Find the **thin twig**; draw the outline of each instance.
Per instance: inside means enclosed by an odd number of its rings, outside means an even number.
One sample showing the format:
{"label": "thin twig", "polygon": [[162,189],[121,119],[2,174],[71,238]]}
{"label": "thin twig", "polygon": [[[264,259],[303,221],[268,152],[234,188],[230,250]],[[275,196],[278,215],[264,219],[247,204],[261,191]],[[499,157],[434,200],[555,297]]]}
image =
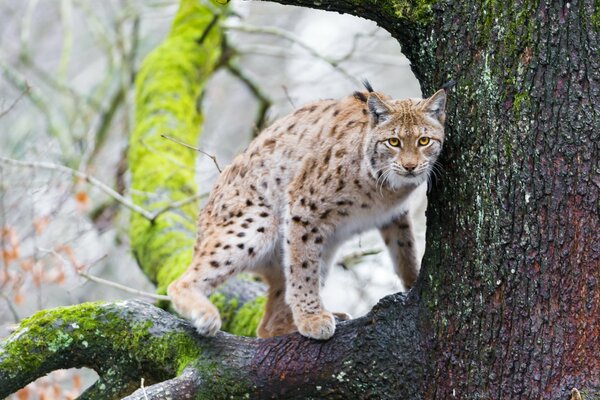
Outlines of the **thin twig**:
{"label": "thin twig", "polygon": [[153,213],[135,204],[131,201],[124,197],[107,185],[94,177],[82,172],[65,166],[44,162],[22,161],[4,157],[0,157],[0,162],[10,165],[31,168],[39,168],[58,171],[64,173],[80,178],[99,189],[120,203],[127,208],[143,216],[149,220],[153,220],[155,217]]}
{"label": "thin twig", "polygon": [[170,203],[153,212],[147,210],[137,205],[94,177],[82,172],[65,166],[43,162],[29,162],[12,159],[0,156],[0,162],[11,165],[32,168],[40,168],[54,170],[72,175],[84,180],[107,194],[120,204],[133,211],[141,215],[153,223],[160,215],[166,212],[181,207],[199,199],[206,197],[206,193],[197,194],[181,200]]}
{"label": "thin twig", "polygon": [[194,150],[203,154],[212,159],[215,165],[219,172],[223,172],[222,171],[218,163],[215,155],[212,155],[198,148],[172,137],[162,134],[161,133],[161,137],[170,140],[187,148]]}
{"label": "thin twig", "polygon": [[252,137],[256,137],[263,127],[266,119],[266,114],[272,103],[271,99],[263,92],[256,82],[255,82],[241,70],[237,64],[230,60],[226,65],[228,71],[246,85],[246,86],[258,101],[259,105],[256,118],[255,119],[255,133]]}
{"label": "thin twig", "polygon": [[153,213],[153,218],[150,220],[153,221],[157,219],[160,215],[168,211],[178,208],[182,207],[197,200],[207,197],[209,193],[200,193],[169,204]]}
{"label": "thin twig", "polygon": [[143,392],[144,398],[146,400],[148,400],[148,398],[145,388],[144,383],[144,379],[142,376],[141,381],[141,388]]}
{"label": "thin twig", "polygon": [[216,24],[219,18],[219,14],[215,14],[214,13],[213,18],[207,26],[202,34],[199,39],[195,40],[198,45],[201,45],[204,41],[210,32],[211,30]]}
{"label": "thin twig", "polygon": [[[108,280],[89,274],[83,271],[83,266],[75,264],[75,260],[68,260],[54,249],[49,249],[39,248],[39,250],[50,253],[54,256],[61,262],[64,264],[68,263],[71,264],[76,273],[80,276],[90,281],[116,288],[123,291],[137,295],[158,300],[163,300],[170,301],[169,296],[146,292],[138,289],[131,288],[127,286]],[[88,269],[106,257],[106,254],[84,267]]]}
{"label": "thin twig", "polygon": [[26,82],[25,83],[25,88],[19,95],[9,106],[9,107],[4,110],[0,112],[0,118],[4,117],[7,114],[15,107],[26,94],[28,94],[31,89],[30,85]]}
{"label": "thin twig", "polygon": [[2,293],[0,293],[0,295],[3,299],[4,298],[11,313],[16,324],[17,323],[21,320],[21,319],[16,310],[12,302],[6,294]]}
{"label": "thin twig", "polygon": [[130,288],[124,285],[108,280],[92,275],[88,274],[84,272],[78,272],[79,275],[91,281],[115,288],[130,293],[158,300],[170,301],[169,296],[156,294],[147,292],[141,290]]}
{"label": "thin twig", "polygon": [[314,57],[322,60],[327,63],[333,68],[355,84],[360,86],[360,81],[339,65],[340,61],[324,56],[312,47],[307,44],[298,37],[288,31],[273,27],[264,27],[241,24],[223,24],[222,27],[227,30],[233,30],[248,33],[266,34],[280,37],[298,45]]}
{"label": "thin twig", "polygon": [[371,249],[358,251],[351,253],[343,257],[337,264],[343,268],[348,270],[355,265],[359,264],[362,260],[365,257],[379,254],[383,250],[376,248],[375,249]]}
{"label": "thin twig", "polygon": [[282,90],[283,88],[284,94],[285,94],[288,101],[291,105],[293,109],[296,109],[296,107],[289,93],[288,87],[286,85],[282,85]]}

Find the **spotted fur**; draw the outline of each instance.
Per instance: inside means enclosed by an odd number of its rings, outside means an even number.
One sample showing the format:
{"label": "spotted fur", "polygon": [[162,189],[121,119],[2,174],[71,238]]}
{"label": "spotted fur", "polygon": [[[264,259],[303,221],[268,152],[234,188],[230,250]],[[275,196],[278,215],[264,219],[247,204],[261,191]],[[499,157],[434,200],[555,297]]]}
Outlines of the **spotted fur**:
{"label": "spotted fur", "polygon": [[[444,142],[445,93],[442,89],[427,99],[393,100],[367,86],[368,90],[339,100],[324,100],[306,105],[276,122],[262,133],[223,171],[198,219],[198,236],[191,265],[183,275],[169,286],[168,291],[177,312],[193,321],[198,331],[204,335],[213,335],[221,326],[219,314],[207,297],[218,285],[239,272],[248,271],[261,275],[269,286],[266,311],[258,329],[259,337],[269,337],[297,330],[305,336],[317,339],[328,339],[335,331],[335,317],[323,307],[320,290],[338,246],[351,235],[373,228],[379,228],[390,252],[397,272],[407,287],[411,287],[417,278],[420,264],[416,256],[411,222],[406,210],[406,200],[419,185],[425,184]],[[429,141],[426,146],[418,141],[425,137]]]}

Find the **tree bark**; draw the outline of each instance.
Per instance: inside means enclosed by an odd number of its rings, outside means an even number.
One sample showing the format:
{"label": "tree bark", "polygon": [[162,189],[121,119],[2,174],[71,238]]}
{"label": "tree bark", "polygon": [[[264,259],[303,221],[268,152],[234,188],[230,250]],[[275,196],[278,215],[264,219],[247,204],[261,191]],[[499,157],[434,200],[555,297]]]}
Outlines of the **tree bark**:
{"label": "tree bark", "polygon": [[[139,302],[75,306],[62,313],[45,312],[23,323],[18,331],[0,344],[0,397],[54,368],[82,365],[84,359],[100,370],[109,357],[121,375],[120,394],[128,391],[141,376],[151,376],[149,390],[159,392],[181,381],[196,398],[303,398],[549,399],[568,398],[574,386],[587,398],[600,398],[600,288],[600,248],[598,244],[600,173],[598,151],[600,119],[600,7],[591,0],[561,3],[551,1],[485,2],[374,1],[313,1],[292,2],[296,4],[354,14],[375,20],[399,40],[426,95],[452,78],[457,82],[449,97],[446,145],[441,162],[446,172],[432,187],[428,217],[428,247],[419,280],[408,296],[398,294],[386,297],[365,317],[340,324],[333,339],[325,342],[312,341],[294,334],[261,341],[224,334],[209,339],[197,337],[188,323]],[[71,336],[72,323],[91,327],[83,337]],[[96,317],[108,309],[112,318],[79,319],[83,308]],[[144,346],[136,346],[128,336],[118,332],[134,332]],[[116,333],[105,341],[96,332]]]}

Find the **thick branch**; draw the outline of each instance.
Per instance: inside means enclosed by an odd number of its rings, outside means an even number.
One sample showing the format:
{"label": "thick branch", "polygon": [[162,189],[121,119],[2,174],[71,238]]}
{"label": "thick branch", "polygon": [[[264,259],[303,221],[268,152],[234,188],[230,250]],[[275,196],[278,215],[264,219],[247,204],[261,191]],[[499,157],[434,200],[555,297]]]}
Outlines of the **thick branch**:
{"label": "thick branch", "polygon": [[194,398],[202,382],[200,375],[196,369],[189,367],[184,370],[182,374],[174,378],[151,386],[146,388],[141,388],[122,400],[156,400],[179,399],[189,399]]}
{"label": "thick branch", "polygon": [[428,32],[433,28],[434,10],[439,14],[442,3],[431,0],[333,0],[267,0],[287,5],[301,6],[311,8],[348,14],[372,20],[385,29],[396,38],[402,47],[402,53],[411,60],[411,68],[420,82],[425,91],[440,87],[443,82],[448,80],[448,76],[436,77],[430,76],[421,65],[428,66],[437,63],[433,53],[435,46],[431,47],[423,46],[427,41]]}
{"label": "thick branch", "polygon": [[56,369],[74,367],[89,367],[97,372],[103,385],[96,385],[94,391],[99,397],[102,386],[107,387],[102,394],[110,398],[124,394],[119,392],[109,397],[109,388],[118,387],[127,388],[130,383],[138,386],[141,376],[157,381],[173,377],[180,369],[182,360],[194,358],[199,352],[194,331],[189,325],[161,310],[141,301],[128,301],[112,304],[90,303],[38,312],[30,318],[23,321],[17,330],[0,344],[0,398],[5,397],[30,382]]}
{"label": "thick branch", "polygon": [[[333,399],[356,398],[407,398],[418,396],[419,375],[424,372],[425,364],[420,351],[416,300],[397,294],[384,299],[365,317],[339,325],[335,336],[329,341],[314,341],[295,334],[265,340],[251,339],[220,333],[214,338],[199,337],[189,323],[140,300],[108,304],[90,303],[39,312],[21,324],[18,330],[0,344],[0,397],[6,396],[40,376],[58,368],[89,367],[99,372],[101,384],[95,385],[85,394],[85,398],[118,398],[139,387],[142,376],[151,385],[156,382],[167,381],[146,389],[146,393],[157,393],[183,382],[196,397],[213,399],[238,398],[316,398]],[[139,391],[130,398],[143,398],[143,391]],[[168,381],[183,372],[187,373],[178,379]]]}
{"label": "thick branch", "polygon": [[388,22],[397,22],[402,21],[412,23],[426,23],[430,21],[431,13],[431,5],[436,2],[428,0],[419,1],[399,0],[344,0],[340,1],[334,0],[301,0],[297,1],[287,0],[269,0],[279,3],[289,5],[300,6],[348,14],[366,18],[372,19],[381,24]]}

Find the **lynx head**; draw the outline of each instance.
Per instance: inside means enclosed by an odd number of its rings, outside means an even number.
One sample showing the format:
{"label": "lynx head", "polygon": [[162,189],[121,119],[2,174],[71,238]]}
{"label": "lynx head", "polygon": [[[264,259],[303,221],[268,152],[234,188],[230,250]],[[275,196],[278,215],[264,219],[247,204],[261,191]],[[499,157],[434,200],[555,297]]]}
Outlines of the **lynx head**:
{"label": "lynx head", "polygon": [[410,99],[392,100],[377,92],[373,92],[369,85],[366,85],[369,90],[368,103],[370,125],[364,155],[371,173],[380,185],[393,189],[408,185],[415,186],[420,184],[427,180],[430,173],[442,148],[444,137],[445,110],[446,96],[445,90],[440,90],[428,99]]}

